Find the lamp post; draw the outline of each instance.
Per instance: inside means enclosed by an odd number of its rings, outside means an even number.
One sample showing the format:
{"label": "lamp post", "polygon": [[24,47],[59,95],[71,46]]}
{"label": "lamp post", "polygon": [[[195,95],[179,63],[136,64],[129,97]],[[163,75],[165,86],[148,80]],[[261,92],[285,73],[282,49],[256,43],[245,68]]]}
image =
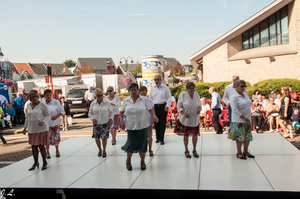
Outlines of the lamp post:
{"label": "lamp post", "polygon": [[[119,64],[122,64],[122,59],[126,60],[125,61],[126,69],[126,74],[127,76],[128,68],[128,60],[131,59],[131,63],[134,63],[132,57],[126,57],[128,58],[121,57],[120,60]],[[128,72],[128,74],[129,74],[129,73]]]}
{"label": "lamp post", "polygon": [[0,65],[1,77],[2,79],[2,64],[1,59],[3,58],[4,54],[3,54],[0,46]]}

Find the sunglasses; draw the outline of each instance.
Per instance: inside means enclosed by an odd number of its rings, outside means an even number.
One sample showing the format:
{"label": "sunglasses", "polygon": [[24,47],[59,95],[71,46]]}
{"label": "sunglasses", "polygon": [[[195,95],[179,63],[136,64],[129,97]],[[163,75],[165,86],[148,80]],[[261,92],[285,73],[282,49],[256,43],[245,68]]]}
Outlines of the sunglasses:
{"label": "sunglasses", "polygon": [[159,81],[161,79],[154,79],[154,81]]}
{"label": "sunglasses", "polygon": [[245,88],[247,86],[244,85],[242,86],[241,87],[241,88]]}
{"label": "sunglasses", "polygon": [[112,90],[107,90],[107,92],[112,92]]}
{"label": "sunglasses", "polygon": [[102,97],[104,95],[97,95],[97,97]]}

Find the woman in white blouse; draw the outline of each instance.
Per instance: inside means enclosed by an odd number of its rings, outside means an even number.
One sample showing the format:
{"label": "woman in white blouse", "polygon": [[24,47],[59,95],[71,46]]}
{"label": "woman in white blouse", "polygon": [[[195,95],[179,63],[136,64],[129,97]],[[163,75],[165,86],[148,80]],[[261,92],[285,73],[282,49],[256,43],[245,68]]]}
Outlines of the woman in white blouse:
{"label": "woman in white blouse", "polygon": [[47,169],[46,152],[45,148],[44,146],[49,144],[50,140],[49,139],[49,133],[48,122],[51,118],[51,115],[49,110],[46,104],[40,102],[38,92],[35,90],[31,90],[29,93],[29,100],[32,102],[27,105],[27,114],[24,126],[23,133],[24,134],[26,134],[26,130],[28,130],[29,144],[33,145],[32,146],[32,152],[34,160],[34,164],[33,165],[29,170],[33,170],[36,168],[34,167],[39,167],[38,156],[39,150],[41,153],[43,161],[43,165],[42,170],[43,170]]}
{"label": "woman in white blouse", "polygon": [[54,99],[52,99],[52,92],[50,89],[46,89],[44,92],[45,99],[43,102],[47,105],[49,109],[51,114],[51,118],[48,123],[49,127],[49,132],[50,142],[51,143],[46,146],[47,152],[47,159],[49,159],[51,158],[49,150],[49,146],[52,145],[54,145],[56,149],[56,157],[60,157],[59,147],[60,137],[60,132],[61,118],[65,113],[63,108],[58,100]]}
{"label": "woman in white blouse", "polygon": [[[158,122],[158,118],[157,118],[153,109],[147,97],[141,96],[139,94],[139,88],[137,83],[132,83],[129,87],[130,93],[132,95],[124,99],[120,112],[121,127],[124,131],[126,125],[127,129],[127,141],[124,146],[120,148],[126,152],[127,152],[126,167],[130,172],[132,170],[131,159],[133,153],[140,153],[141,161],[141,170],[146,170],[145,157],[147,150],[147,140],[148,134],[147,129],[149,125],[146,112],[149,112],[152,117],[151,123]],[[123,120],[124,113],[126,113],[126,124]]]}
{"label": "woman in white blouse", "polygon": [[192,82],[188,82],[186,85],[186,91],[182,92],[179,97],[177,105],[178,110],[179,114],[179,118],[174,129],[174,133],[178,135],[183,136],[183,140],[185,149],[185,155],[187,158],[191,158],[190,154],[189,153],[188,146],[189,136],[192,136],[193,150],[193,156],[197,158],[199,158],[199,156],[196,150],[197,143],[198,139],[198,136],[200,136],[199,129],[199,123],[200,119],[199,115],[202,107],[199,94],[195,91],[195,84]]}
{"label": "woman in white blouse", "polygon": [[[228,134],[228,138],[236,141],[237,152],[236,156],[240,159],[254,158],[254,156],[249,153],[248,148],[250,143],[253,139],[252,135],[251,116],[251,107],[252,103],[248,96],[244,91],[245,91],[246,84],[244,80],[237,80],[234,84],[235,91],[230,99],[230,103],[232,110],[232,118],[230,128]],[[241,150],[242,146],[243,146],[244,151]]]}
{"label": "woman in white blouse", "polygon": [[[103,93],[102,89],[97,88],[95,91],[96,98],[90,105],[89,114],[88,112],[89,118],[93,123],[93,133],[92,138],[95,138],[96,144],[99,150],[98,155],[98,157],[102,156],[104,159],[107,155],[106,152],[107,140],[109,137],[109,131],[113,121],[114,115],[113,109],[109,102],[107,100],[103,100]],[[101,143],[100,139],[102,139],[103,150],[102,152]],[[102,154],[103,151],[103,155]]]}
{"label": "woman in white blouse", "polygon": [[110,86],[107,89],[108,96],[104,99],[106,100],[110,103],[112,107],[114,112],[114,116],[112,124],[110,128],[111,133],[112,137],[112,145],[115,145],[116,143],[116,138],[117,130],[118,130],[120,126],[119,109],[120,104],[120,100],[119,96],[114,93],[114,87]]}

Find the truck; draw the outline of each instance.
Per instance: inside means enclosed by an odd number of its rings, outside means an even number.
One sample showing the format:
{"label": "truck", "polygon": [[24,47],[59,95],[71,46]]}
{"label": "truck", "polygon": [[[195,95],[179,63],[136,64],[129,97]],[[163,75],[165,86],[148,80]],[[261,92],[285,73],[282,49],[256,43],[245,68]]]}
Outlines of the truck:
{"label": "truck", "polygon": [[122,75],[118,74],[110,75],[105,75],[92,73],[90,74],[82,74],[81,76],[83,83],[87,85],[88,86],[100,88],[102,89],[105,94],[107,91],[107,87],[109,86],[113,86],[115,91],[118,93],[119,93],[122,91],[127,89],[127,85],[124,84],[123,81],[126,77],[130,77],[134,83],[135,82],[136,82],[134,75]]}

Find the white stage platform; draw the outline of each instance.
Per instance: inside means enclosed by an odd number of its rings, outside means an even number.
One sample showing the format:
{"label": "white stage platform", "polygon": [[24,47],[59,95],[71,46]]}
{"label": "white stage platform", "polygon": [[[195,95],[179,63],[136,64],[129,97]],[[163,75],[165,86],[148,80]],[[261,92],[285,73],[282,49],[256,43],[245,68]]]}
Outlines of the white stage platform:
{"label": "white stage platform", "polygon": [[[154,137],[153,150],[155,154],[151,159],[148,152],[146,158],[147,169],[143,172],[140,168],[140,158],[136,153],[132,159],[133,171],[127,171],[125,163],[126,155],[120,148],[126,142],[126,136],[117,136],[117,144],[113,146],[108,140],[107,158],[97,157],[98,152],[94,139],[90,138],[69,138],[60,144],[61,157],[55,158],[55,148],[51,147],[52,158],[48,162],[48,169],[43,172],[41,168],[31,171],[27,171],[33,163],[32,157],[20,161],[0,169],[0,187],[8,189],[37,189],[41,188],[69,190],[82,189],[123,190],[178,190],[201,191],[205,190],[224,191],[289,192],[300,193],[300,151],[279,134],[254,134],[254,139],[250,145],[250,152],[255,155],[255,159],[241,160],[235,157],[236,149],[235,142],[228,139],[226,134],[218,135],[200,135],[198,142],[198,151],[200,158],[185,158],[182,137],[175,135],[166,135],[164,147],[155,143]],[[190,138],[189,146],[191,155],[192,143]],[[41,156],[39,159],[42,165]]]}

